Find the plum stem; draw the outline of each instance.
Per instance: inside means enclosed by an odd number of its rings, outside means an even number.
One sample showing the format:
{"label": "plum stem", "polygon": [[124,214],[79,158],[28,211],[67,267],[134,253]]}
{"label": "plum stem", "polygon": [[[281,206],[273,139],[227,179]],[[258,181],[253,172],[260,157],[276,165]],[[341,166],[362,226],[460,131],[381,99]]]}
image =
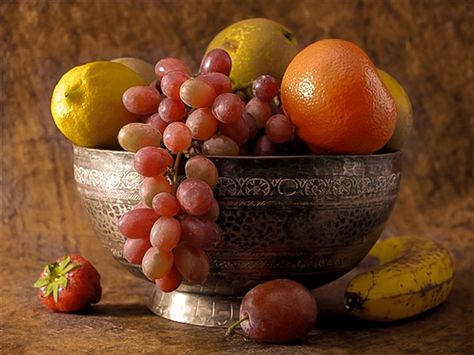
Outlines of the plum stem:
{"label": "plum stem", "polygon": [[225,336],[229,336],[238,335],[244,337],[245,339],[249,339],[243,334],[235,331],[235,330],[239,325],[245,321],[249,320],[249,317],[248,312],[245,316],[235,322],[231,325],[230,325],[225,334]]}

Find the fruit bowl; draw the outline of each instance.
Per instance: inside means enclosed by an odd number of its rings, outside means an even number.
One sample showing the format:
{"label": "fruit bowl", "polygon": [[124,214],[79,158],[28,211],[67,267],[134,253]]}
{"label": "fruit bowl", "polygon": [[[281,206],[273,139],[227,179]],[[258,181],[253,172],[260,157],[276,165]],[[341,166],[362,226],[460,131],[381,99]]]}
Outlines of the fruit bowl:
{"label": "fruit bowl", "polygon": [[[229,157],[212,157],[220,175],[215,194],[222,210],[217,222],[222,230],[222,239],[214,251],[209,252],[210,274],[203,284],[196,285],[184,283],[174,292],[164,293],[153,287],[149,308],[156,314],[175,321],[206,326],[228,326],[238,318],[240,299],[249,289],[264,280],[278,278],[289,278],[299,281],[309,288],[315,288],[336,279],[353,268],[362,260],[379,237],[390,214],[399,189],[401,162],[401,152],[383,154],[334,156]],[[127,263],[122,254],[124,239],[117,229],[118,218],[140,201],[136,190],[142,178],[133,170],[133,153],[85,148],[74,146],[74,175],[82,202],[101,241],[117,260],[136,276],[146,279],[138,266]]]}

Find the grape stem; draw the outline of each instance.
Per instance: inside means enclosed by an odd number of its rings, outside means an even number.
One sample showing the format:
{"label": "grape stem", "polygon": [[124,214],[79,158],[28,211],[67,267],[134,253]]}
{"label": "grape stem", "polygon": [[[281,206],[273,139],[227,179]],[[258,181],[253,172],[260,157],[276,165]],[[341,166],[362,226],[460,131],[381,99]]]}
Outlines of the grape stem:
{"label": "grape stem", "polygon": [[225,336],[229,336],[238,335],[245,338],[246,339],[248,339],[249,338],[245,335],[239,332],[236,332],[235,330],[239,325],[245,321],[249,320],[249,317],[248,312],[246,315],[237,321],[232,324],[227,330],[225,334]]}
{"label": "grape stem", "polygon": [[179,172],[178,172],[181,159],[181,158],[183,154],[182,152],[179,152],[176,157],[173,168],[172,187],[172,192],[174,196],[176,194],[176,190],[178,186],[179,178]]}

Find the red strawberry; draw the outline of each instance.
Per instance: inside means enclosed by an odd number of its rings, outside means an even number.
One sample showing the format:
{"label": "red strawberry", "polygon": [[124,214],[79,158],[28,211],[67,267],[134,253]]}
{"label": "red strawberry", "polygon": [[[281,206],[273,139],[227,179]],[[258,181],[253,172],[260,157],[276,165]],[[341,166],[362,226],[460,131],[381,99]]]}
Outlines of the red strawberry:
{"label": "red strawberry", "polygon": [[36,282],[33,287],[39,288],[39,297],[43,304],[50,309],[56,312],[68,313],[78,311],[94,303],[99,302],[102,292],[100,281],[100,275],[90,262],[79,255],[71,255],[58,259],[57,261],[47,265]]}

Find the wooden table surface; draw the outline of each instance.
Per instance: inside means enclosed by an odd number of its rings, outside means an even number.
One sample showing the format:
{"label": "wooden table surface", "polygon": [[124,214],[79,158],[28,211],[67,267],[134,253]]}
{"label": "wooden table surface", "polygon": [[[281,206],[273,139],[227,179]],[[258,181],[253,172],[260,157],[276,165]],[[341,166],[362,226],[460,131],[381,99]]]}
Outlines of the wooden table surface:
{"label": "wooden table surface", "polygon": [[[304,354],[395,353],[427,354],[472,353],[474,348],[474,244],[473,155],[474,149],[473,102],[474,5],[472,1],[186,1],[5,1],[0,2],[1,90],[1,216],[2,220],[0,256],[0,353],[5,354],[105,354],[163,353],[168,354],[221,353]],[[217,31],[237,20],[251,17],[267,17],[284,23],[295,32],[301,47],[321,38],[336,37],[354,41],[366,50],[377,66],[393,74],[404,85],[414,103],[415,127],[404,150],[404,164],[400,194],[386,229],[385,234],[406,233],[421,234],[441,242],[453,252],[458,265],[454,290],[445,304],[427,314],[399,323],[381,326],[356,322],[340,311],[344,280],[315,291],[321,306],[321,316],[308,341],[294,345],[260,345],[237,338],[225,338],[223,330],[189,326],[161,319],[146,310],[147,284],[135,278],[118,265],[98,241],[80,204],[73,179],[71,146],[55,128],[49,112],[50,94],[60,75],[73,66],[93,60],[132,56],[153,62],[164,56],[178,56],[196,68],[207,44]],[[103,300],[87,314],[67,315],[50,313],[41,306],[31,285],[44,264],[67,252],[79,252],[92,261],[103,275]]]}

